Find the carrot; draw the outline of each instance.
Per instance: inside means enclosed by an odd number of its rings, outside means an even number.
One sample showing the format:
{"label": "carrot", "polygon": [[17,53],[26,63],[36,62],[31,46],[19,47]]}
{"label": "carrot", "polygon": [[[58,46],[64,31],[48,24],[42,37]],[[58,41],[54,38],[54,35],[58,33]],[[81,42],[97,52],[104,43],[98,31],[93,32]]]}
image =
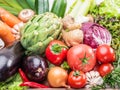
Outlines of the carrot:
{"label": "carrot", "polygon": [[0,7],[0,16],[1,20],[5,22],[5,23],[11,27],[12,27],[16,24],[20,23],[21,21],[15,16],[6,10]]}
{"label": "carrot", "polygon": [[11,44],[15,41],[15,38],[11,31],[11,28],[6,24],[0,20],[0,38],[2,38],[2,39],[5,43],[6,47],[7,46]]}

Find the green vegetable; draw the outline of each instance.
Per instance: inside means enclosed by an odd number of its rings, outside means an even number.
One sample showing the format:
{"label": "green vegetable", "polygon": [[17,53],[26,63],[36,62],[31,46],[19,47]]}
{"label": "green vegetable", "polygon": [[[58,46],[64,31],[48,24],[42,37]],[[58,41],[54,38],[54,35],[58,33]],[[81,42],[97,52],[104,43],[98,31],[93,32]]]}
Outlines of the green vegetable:
{"label": "green vegetable", "polygon": [[0,7],[2,7],[7,10],[11,13],[17,16],[21,10],[28,8],[30,8],[35,11],[34,8],[35,0],[0,0]]}
{"label": "green vegetable", "polygon": [[[91,9],[90,14],[93,14],[91,15],[95,18],[95,22],[100,24],[101,25],[105,27],[109,30],[112,35],[112,41],[111,45],[115,50],[119,50],[117,49],[120,48],[120,14],[117,15],[117,13],[116,15],[114,9],[112,13],[111,9],[111,8],[109,8],[108,7],[108,11],[106,10],[102,10],[104,6],[105,9],[105,5],[108,4],[108,6],[110,5],[106,2],[109,1],[110,0],[104,0],[105,2],[104,2],[98,6],[95,6],[95,8]],[[111,13],[110,12],[108,13],[109,10],[110,9]],[[114,1],[116,0],[112,0]]]}
{"label": "green vegetable", "polygon": [[18,73],[13,76],[8,80],[4,82],[0,82],[0,90],[26,90],[28,88],[26,87],[21,87],[19,86],[22,82],[20,75]]}
{"label": "green vegetable", "polygon": [[52,7],[51,12],[55,13],[58,17],[64,17],[64,16],[66,9],[67,4],[67,0],[54,0]]}
{"label": "green vegetable", "polygon": [[43,14],[41,13],[49,12],[49,1],[47,0],[35,0],[35,5],[37,14]]}
{"label": "green vegetable", "polygon": [[4,0],[5,2],[6,3],[10,6],[16,8],[18,10],[22,10],[23,9],[19,4],[17,1],[18,0]]}
{"label": "green vegetable", "polygon": [[66,70],[69,70],[70,68],[67,62],[65,60],[61,65],[62,68]]}
{"label": "green vegetable", "polygon": [[0,0],[0,7],[1,7],[7,10],[11,13],[15,15],[19,15],[17,14],[23,9],[16,0]]}
{"label": "green vegetable", "polygon": [[27,9],[30,8],[30,7],[26,0],[17,0],[17,1],[22,7]]}
{"label": "green vegetable", "polygon": [[21,31],[21,35],[22,35],[21,39],[21,43],[26,50],[27,55],[28,54],[33,54],[31,53],[38,54],[43,54],[47,46],[51,40],[56,39],[58,38],[62,28],[62,23],[60,18],[58,18],[55,14],[48,12],[47,12],[43,14],[36,15],[29,21],[26,23],[24,27]]}
{"label": "green vegetable", "polygon": [[120,48],[116,53],[117,61],[113,63],[114,65],[114,70],[109,74],[105,77],[104,78],[104,88],[107,84],[108,85],[112,88],[120,88]]}
{"label": "green vegetable", "polygon": [[17,11],[17,9],[5,4],[1,3],[0,2],[0,7],[1,7],[7,10],[11,13],[15,15],[18,15],[19,11],[18,9]]}
{"label": "green vegetable", "polygon": [[90,9],[92,3],[93,5],[93,1],[95,0],[75,0],[71,7],[70,8],[67,14],[68,14],[74,17],[74,18],[80,16],[78,15],[82,15],[85,16],[88,12]]}
{"label": "green vegetable", "polygon": [[37,0],[26,0],[26,1],[28,4],[32,9],[33,10],[35,10],[35,1]]}
{"label": "green vegetable", "polygon": [[119,0],[104,0],[104,2],[103,2],[99,5],[95,5],[94,8],[91,9],[89,13],[95,18],[95,22],[98,23],[103,26],[107,28],[110,32],[112,36],[112,41],[111,45],[114,49],[116,54],[116,61],[112,64],[114,65],[114,69],[110,74],[105,77],[104,78],[104,85],[103,83],[102,87],[106,88],[106,85],[111,86],[109,87],[114,88],[119,87],[120,89],[120,14],[119,9],[120,11],[120,5]]}

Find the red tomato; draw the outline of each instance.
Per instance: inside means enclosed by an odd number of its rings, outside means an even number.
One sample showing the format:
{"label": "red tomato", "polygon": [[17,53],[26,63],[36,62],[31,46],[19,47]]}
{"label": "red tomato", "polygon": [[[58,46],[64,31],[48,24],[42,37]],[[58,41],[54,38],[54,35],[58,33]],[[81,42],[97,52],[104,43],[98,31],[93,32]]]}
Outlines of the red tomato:
{"label": "red tomato", "polygon": [[105,63],[101,65],[100,66],[98,69],[98,71],[102,77],[106,76],[108,74],[113,70],[113,66],[109,63]]}
{"label": "red tomato", "polygon": [[85,72],[79,71],[71,71],[69,75],[68,76],[68,84],[73,88],[81,88],[85,86],[86,84],[86,80],[87,82],[85,74],[83,73]]}
{"label": "red tomato", "polygon": [[113,48],[108,45],[105,44],[103,45],[98,46],[97,50],[96,48],[96,56],[97,60],[101,62],[102,63],[109,63],[115,61],[115,53]]}
{"label": "red tomato", "polygon": [[96,63],[96,58],[93,50],[90,46],[83,44],[79,44],[81,45],[77,45],[72,47],[68,50],[67,56],[67,60],[68,64],[69,65],[71,69],[75,70],[79,70],[85,72],[87,72],[93,69]]}
{"label": "red tomato", "polygon": [[54,41],[51,41],[46,49],[45,53],[47,58],[52,64],[56,65],[60,65],[65,58],[67,54],[67,52],[68,50],[66,45],[61,41],[57,40],[52,40]]}

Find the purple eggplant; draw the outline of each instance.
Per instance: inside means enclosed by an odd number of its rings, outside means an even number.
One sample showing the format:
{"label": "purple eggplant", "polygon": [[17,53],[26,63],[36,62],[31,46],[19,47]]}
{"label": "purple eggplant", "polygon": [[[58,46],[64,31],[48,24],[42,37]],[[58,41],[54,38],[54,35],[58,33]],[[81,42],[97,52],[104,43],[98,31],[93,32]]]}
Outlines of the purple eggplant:
{"label": "purple eggplant", "polygon": [[29,56],[26,56],[23,61],[22,66],[23,70],[28,78],[29,80],[37,82],[40,82],[46,79],[47,74],[48,70],[48,64],[45,58],[42,57],[38,55],[33,55]]}
{"label": "purple eggplant", "polygon": [[21,59],[22,61],[22,56],[23,56],[25,51],[23,47],[22,46],[19,41],[16,41],[15,43],[10,46],[7,47],[0,50],[0,82],[7,80],[9,78],[14,75],[17,71],[20,65],[20,63],[22,63]]}

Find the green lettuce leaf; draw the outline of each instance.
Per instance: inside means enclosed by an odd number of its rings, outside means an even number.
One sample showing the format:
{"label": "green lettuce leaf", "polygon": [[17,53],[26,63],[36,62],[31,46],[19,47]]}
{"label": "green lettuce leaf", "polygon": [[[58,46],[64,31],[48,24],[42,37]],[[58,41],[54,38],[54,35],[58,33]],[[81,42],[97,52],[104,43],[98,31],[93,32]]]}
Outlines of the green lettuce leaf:
{"label": "green lettuce leaf", "polygon": [[0,82],[0,90],[26,90],[28,88],[26,87],[21,87],[19,86],[22,82],[20,75],[18,73],[16,74],[4,82]]}

